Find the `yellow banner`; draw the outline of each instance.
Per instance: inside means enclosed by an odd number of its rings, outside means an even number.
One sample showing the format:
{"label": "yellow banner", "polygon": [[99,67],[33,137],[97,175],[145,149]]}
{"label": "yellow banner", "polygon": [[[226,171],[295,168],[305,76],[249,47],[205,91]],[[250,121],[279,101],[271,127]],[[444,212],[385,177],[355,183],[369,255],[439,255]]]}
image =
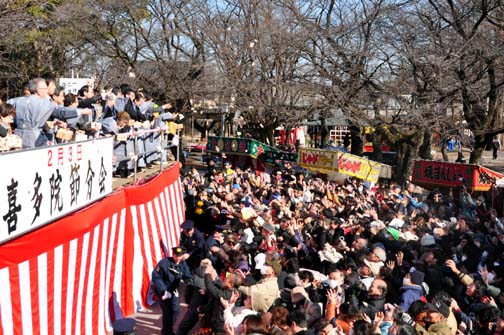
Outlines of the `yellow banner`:
{"label": "yellow banner", "polygon": [[305,168],[317,171],[324,172],[332,171],[339,172],[344,174],[373,182],[377,182],[379,177],[382,164],[374,161],[368,160],[358,156],[338,151],[325,150],[308,148],[301,148],[298,157],[298,165]]}
{"label": "yellow banner", "polygon": [[338,151],[330,151],[317,149],[307,148],[300,148],[298,156],[298,165],[308,169],[310,169],[322,172],[327,171],[338,171]]}
{"label": "yellow banner", "polygon": [[343,152],[339,152],[339,172],[350,176],[354,176],[359,178],[373,182],[377,182],[379,177],[382,164],[374,161],[368,160],[358,156]]}

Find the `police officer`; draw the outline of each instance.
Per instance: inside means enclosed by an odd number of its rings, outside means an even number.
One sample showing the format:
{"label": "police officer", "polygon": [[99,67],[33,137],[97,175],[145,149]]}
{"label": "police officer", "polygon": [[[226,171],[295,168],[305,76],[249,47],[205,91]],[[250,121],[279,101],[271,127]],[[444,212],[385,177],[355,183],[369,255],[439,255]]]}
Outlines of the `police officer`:
{"label": "police officer", "polygon": [[185,220],[181,226],[182,230],[180,238],[180,243],[181,247],[185,248],[187,253],[184,258],[191,269],[198,267],[200,262],[203,258],[203,256],[205,245],[205,239],[203,235],[199,230],[194,227],[194,222],[191,220]]}
{"label": "police officer", "polygon": [[152,280],[155,291],[159,299],[163,314],[162,321],[162,335],[174,335],[173,326],[177,318],[180,307],[178,292],[178,288],[181,281],[191,279],[191,273],[189,268],[183,259],[184,258],[185,250],[181,247],[172,248],[173,253],[172,257],[165,258],[160,261],[152,273]]}

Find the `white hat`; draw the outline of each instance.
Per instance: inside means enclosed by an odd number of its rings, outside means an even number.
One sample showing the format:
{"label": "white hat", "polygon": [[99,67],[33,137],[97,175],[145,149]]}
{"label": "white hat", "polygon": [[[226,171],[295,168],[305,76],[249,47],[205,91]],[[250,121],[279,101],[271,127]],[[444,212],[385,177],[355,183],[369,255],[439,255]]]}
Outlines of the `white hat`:
{"label": "white hat", "polygon": [[260,270],[265,264],[266,258],[266,254],[264,253],[258,253],[254,258],[255,264],[255,268],[256,270]]}
{"label": "white hat", "polygon": [[404,224],[405,223],[404,220],[398,218],[394,218],[389,224],[388,226],[391,227],[398,229],[402,228],[402,227]]}

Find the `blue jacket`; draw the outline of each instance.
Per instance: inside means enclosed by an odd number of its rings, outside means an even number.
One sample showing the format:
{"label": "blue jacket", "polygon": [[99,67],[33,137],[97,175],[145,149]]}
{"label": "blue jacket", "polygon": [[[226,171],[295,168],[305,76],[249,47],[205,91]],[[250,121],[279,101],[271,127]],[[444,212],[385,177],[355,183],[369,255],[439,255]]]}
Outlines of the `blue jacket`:
{"label": "blue jacket", "polygon": [[423,287],[418,285],[405,285],[400,288],[401,292],[401,298],[400,307],[407,311],[412,303],[415,301],[420,300],[420,299],[424,294]]}

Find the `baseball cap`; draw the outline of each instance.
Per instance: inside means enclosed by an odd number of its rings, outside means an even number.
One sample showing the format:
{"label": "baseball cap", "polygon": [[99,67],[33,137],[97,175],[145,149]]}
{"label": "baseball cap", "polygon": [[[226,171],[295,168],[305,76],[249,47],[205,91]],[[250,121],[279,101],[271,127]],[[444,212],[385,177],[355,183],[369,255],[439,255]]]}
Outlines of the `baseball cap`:
{"label": "baseball cap", "polygon": [[114,334],[133,334],[135,330],[136,326],[136,320],[132,318],[123,318],[114,322],[112,326]]}
{"label": "baseball cap", "polygon": [[182,247],[175,247],[171,249],[173,250],[172,251],[174,255],[179,256],[183,255],[185,253],[185,249]]}
{"label": "baseball cap", "polygon": [[184,230],[189,230],[193,228],[194,226],[194,222],[191,220],[187,220],[182,223],[181,228]]}
{"label": "baseball cap", "polygon": [[442,314],[446,319],[449,316],[450,312],[450,310],[448,306],[441,301],[439,300],[433,303],[427,303],[428,311],[431,311]]}

